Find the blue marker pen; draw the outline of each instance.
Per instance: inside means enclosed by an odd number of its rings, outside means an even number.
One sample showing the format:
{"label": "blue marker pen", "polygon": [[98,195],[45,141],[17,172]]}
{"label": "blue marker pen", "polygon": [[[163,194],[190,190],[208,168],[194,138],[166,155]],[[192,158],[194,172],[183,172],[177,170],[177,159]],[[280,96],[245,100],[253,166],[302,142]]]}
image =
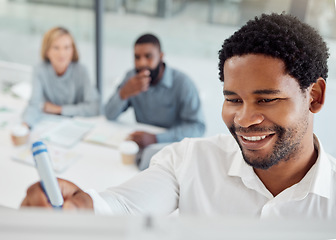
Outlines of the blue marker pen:
{"label": "blue marker pen", "polygon": [[51,164],[51,160],[50,160],[46,145],[42,141],[38,141],[32,144],[32,151],[33,155],[36,165],[37,170],[41,179],[41,185],[49,200],[51,204],[54,208],[62,208],[64,200],[63,199],[58,183],[53,171]]}

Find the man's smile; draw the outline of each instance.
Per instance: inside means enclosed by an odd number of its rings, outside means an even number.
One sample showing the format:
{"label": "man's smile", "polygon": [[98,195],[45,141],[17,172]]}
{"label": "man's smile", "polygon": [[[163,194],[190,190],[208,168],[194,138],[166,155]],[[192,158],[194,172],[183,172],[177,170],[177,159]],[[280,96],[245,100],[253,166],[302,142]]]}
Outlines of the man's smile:
{"label": "man's smile", "polygon": [[249,134],[243,133],[245,134],[237,133],[238,138],[241,145],[244,149],[249,150],[259,150],[264,149],[268,147],[276,141],[274,139],[275,133],[261,134]]}

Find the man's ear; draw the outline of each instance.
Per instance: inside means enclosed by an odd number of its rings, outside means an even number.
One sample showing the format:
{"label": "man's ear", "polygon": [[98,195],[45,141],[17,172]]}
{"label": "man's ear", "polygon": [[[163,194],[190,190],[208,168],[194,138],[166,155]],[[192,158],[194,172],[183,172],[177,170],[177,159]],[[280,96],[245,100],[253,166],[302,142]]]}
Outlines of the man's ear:
{"label": "man's ear", "polygon": [[312,113],[316,113],[320,111],[324,105],[325,99],[326,83],[324,79],[320,77],[320,78],[317,79],[316,83],[313,83],[310,88],[310,108],[309,108]]}
{"label": "man's ear", "polygon": [[162,52],[160,52],[160,61],[163,61],[164,53]]}

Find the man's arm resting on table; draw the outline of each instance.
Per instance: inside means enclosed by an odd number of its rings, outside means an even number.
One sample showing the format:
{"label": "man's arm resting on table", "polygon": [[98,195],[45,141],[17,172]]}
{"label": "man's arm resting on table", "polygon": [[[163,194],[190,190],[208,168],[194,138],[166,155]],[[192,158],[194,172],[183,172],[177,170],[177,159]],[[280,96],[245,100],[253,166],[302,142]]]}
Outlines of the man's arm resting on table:
{"label": "man's arm resting on table", "polygon": [[137,143],[140,148],[144,148],[152,144],[157,143],[156,135],[154,134],[142,131],[136,131],[132,133],[128,136],[128,140],[129,139]]}
{"label": "man's arm resting on table", "polygon": [[108,101],[105,106],[105,115],[108,120],[114,120],[124,111],[129,107],[129,102],[130,101],[121,99],[120,95],[119,94],[120,89],[118,89],[111,97]]}

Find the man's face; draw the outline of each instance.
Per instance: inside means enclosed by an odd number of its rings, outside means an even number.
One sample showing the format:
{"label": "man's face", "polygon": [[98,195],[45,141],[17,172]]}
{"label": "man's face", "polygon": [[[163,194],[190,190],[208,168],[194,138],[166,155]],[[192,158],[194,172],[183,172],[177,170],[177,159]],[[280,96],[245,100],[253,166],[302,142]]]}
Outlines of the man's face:
{"label": "man's face", "polygon": [[312,130],[312,115],[309,110],[309,95],[306,89],[303,93],[297,81],[292,77],[284,72],[284,64],[281,60],[261,55],[249,54],[242,56],[235,56],[227,60],[224,65],[224,94],[225,100],[223,105],[222,116],[225,123],[241,148],[244,158],[247,163],[255,168],[266,169],[281,162],[296,158],[306,149],[309,144],[309,134]]}
{"label": "man's face", "polygon": [[151,43],[144,43],[142,44],[136,44],[134,48],[134,55],[135,67],[137,71],[140,71],[144,69],[151,70],[155,70],[158,66],[160,63],[162,59],[162,54],[159,49],[159,47]]}

